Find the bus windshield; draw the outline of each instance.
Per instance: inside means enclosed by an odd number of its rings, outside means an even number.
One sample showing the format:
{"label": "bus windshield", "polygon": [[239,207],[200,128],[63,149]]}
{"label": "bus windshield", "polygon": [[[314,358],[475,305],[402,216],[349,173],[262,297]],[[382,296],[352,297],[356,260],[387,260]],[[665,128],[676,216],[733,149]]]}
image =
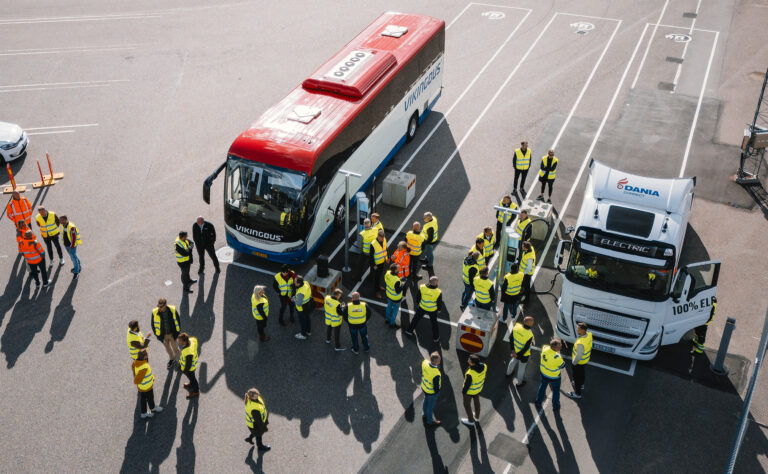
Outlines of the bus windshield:
{"label": "bus windshield", "polygon": [[230,155],[227,160],[225,199],[227,206],[237,212],[239,221],[246,227],[281,236],[281,240],[299,240],[307,217],[306,202],[308,176],[304,173],[275,167],[235,157]]}
{"label": "bus windshield", "polygon": [[599,290],[620,294],[645,300],[656,301],[666,300],[673,273],[671,264],[656,266],[630,260],[630,255],[625,259],[619,258],[585,249],[579,242],[574,242],[570,254],[566,272],[566,278],[573,282]]}

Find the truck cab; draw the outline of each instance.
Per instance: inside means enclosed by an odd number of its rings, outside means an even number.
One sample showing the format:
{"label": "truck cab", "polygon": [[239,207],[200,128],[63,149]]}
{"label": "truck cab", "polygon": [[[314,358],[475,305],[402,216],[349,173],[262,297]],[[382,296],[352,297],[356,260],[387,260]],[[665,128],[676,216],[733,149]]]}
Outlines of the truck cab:
{"label": "truck cab", "polygon": [[[593,160],[573,239],[559,242],[556,256],[558,268],[566,261],[556,326],[557,335],[570,343],[576,339],[576,327],[579,322],[586,322],[593,335],[594,349],[636,359],[649,360],[656,356],[661,345],[675,344],[690,330],[708,322],[715,294],[720,262],[712,261],[681,264],[681,256],[693,200],[695,178],[660,179],[635,175],[618,170]],[[570,246],[567,258],[563,251]]]}

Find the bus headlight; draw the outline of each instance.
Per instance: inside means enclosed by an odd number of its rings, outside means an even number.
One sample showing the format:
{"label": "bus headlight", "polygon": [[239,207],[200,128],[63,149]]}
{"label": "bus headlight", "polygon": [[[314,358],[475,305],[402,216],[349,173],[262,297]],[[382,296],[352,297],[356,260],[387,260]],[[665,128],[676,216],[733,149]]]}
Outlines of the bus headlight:
{"label": "bus headlight", "polygon": [[649,340],[639,351],[642,354],[650,354],[654,352],[658,349],[659,343],[656,341],[660,341],[659,337],[661,333],[660,331],[657,331]]}
{"label": "bus headlight", "polygon": [[558,311],[558,315],[557,326],[559,331],[566,336],[570,336],[570,331],[568,330],[568,326],[566,318],[564,312],[559,307]]}

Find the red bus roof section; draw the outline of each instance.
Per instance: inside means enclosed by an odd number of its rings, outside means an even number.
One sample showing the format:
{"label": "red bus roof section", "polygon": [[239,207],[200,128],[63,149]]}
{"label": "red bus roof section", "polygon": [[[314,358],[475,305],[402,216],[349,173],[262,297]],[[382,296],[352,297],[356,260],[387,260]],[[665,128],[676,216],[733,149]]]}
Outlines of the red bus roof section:
{"label": "red bus roof section", "polygon": [[[245,159],[312,174],[316,159],[346,126],[408,62],[412,57],[444,27],[445,22],[428,16],[391,12],[383,14],[283,99],[267,111],[232,143],[229,154]],[[356,54],[364,62],[348,79],[337,71]],[[408,31],[399,38],[381,34],[389,26],[405,27]]]}

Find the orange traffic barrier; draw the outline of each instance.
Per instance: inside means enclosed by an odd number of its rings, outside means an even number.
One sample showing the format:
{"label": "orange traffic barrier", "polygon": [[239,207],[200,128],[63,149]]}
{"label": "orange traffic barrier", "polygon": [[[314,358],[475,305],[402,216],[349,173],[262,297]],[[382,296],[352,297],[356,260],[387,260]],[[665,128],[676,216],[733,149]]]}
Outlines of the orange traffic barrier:
{"label": "orange traffic barrier", "polygon": [[63,179],[64,175],[63,173],[54,173],[52,166],[52,162],[50,156],[48,152],[46,152],[46,156],[49,172],[49,174],[44,175],[41,168],[39,161],[37,162],[39,171],[41,178],[40,182],[32,183],[33,188],[39,188],[47,186],[51,186],[55,184],[57,180]]}

